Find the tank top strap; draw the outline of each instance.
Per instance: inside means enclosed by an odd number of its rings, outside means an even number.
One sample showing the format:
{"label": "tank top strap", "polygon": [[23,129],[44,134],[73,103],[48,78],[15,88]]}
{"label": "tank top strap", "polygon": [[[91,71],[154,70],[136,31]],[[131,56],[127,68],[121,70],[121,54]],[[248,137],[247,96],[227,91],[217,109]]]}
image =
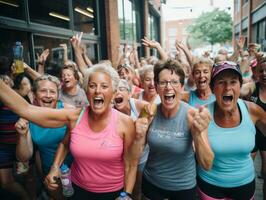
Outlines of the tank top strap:
{"label": "tank top strap", "polygon": [[77,126],[84,117],[83,116],[85,111],[87,110],[88,112],[88,107],[83,107],[79,115],[78,119],[76,123]]}
{"label": "tank top strap", "polygon": [[139,114],[136,107],[135,102],[133,98],[130,98],[129,103],[130,103],[131,113],[131,118],[133,118],[135,120],[138,116]]}

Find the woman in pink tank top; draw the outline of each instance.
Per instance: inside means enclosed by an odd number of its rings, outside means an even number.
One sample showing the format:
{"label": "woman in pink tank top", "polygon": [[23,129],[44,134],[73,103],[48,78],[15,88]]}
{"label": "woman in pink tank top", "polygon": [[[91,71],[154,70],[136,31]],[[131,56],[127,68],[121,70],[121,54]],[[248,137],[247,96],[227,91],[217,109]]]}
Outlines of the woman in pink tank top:
{"label": "woman in pink tank top", "polygon": [[119,196],[119,192],[124,191],[131,194],[135,182],[138,160],[141,152],[137,152],[140,148],[137,144],[131,145],[135,139],[135,128],[133,120],[128,116],[117,111],[112,108],[111,102],[117,86],[118,74],[113,68],[103,64],[99,64],[89,69],[84,82],[85,88],[90,106],[84,109],[59,109],[61,110],[32,106],[27,103],[0,80],[0,100],[13,111],[22,117],[44,127],[60,127],[66,124],[69,128],[69,132],[60,144],[56,154],[54,162],[49,173],[45,179],[45,182],[49,190],[55,190],[58,186],[54,178],[59,176],[59,168],[63,161],[69,149],[73,156],[74,160],[71,169],[72,171],[71,176],[75,192],[71,199],[97,199],[112,200]]}

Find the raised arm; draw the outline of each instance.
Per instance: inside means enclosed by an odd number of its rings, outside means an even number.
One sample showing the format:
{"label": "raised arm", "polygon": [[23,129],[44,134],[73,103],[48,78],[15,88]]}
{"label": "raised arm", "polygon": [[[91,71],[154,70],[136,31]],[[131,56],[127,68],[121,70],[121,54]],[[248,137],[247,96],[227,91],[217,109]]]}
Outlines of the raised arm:
{"label": "raised arm", "polygon": [[16,147],[16,158],[20,161],[25,162],[29,160],[32,157],[33,153],[33,146],[30,132],[29,131],[29,126],[28,121],[22,118],[21,118],[16,122],[15,127],[18,134],[17,142]]}
{"label": "raised arm", "polygon": [[49,49],[46,49],[41,53],[40,57],[38,53],[37,55],[38,61],[38,73],[42,75],[46,72],[44,72],[45,65],[45,61],[46,63],[47,58],[49,55]]}
{"label": "raised arm", "polygon": [[67,44],[65,43],[61,43],[63,44],[58,45],[63,48],[63,59],[64,63],[68,61],[68,55],[67,48]]}
{"label": "raised arm", "polygon": [[14,91],[1,80],[0,81],[0,101],[7,106],[7,107],[20,116],[41,126],[46,127],[60,127],[66,124],[68,124],[74,120],[77,119],[80,111],[80,109],[54,109],[42,107],[38,107],[30,104]]}
{"label": "raised arm", "polygon": [[143,40],[142,38],[142,44],[147,47],[152,48],[156,48],[161,58],[161,60],[167,60],[168,58],[167,53],[164,51],[159,42],[151,40],[146,37],[145,36]]}
{"label": "raised arm", "polygon": [[34,80],[41,76],[41,74],[40,73],[36,71],[25,63],[23,63],[24,65],[24,71],[29,75],[32,80]]}
{"label": "raised arm", "polygon": [[63,163],[64,159],[66,158],[67,154],[69,151],[70,133],[69,129],[67,129],[67,132],[64,137],[60,144],[58,146],[54,160],[53,164],[50,168],[50,170],[48,174],[45,178],[45,184],[47,185],[48,189],[52,191],[57,189],[58,188],[58,184],[56,180],[59,177],[60,173],[60,167]]}
{"label": "raised arm", "polygon": [[213,160],[214,158],[214,154],[210,146],[208,139],[208,127],[210,120],[210,114],[208,110],[203,106],[201,106],[198,110],[190,109],[188,113],[188,120],[193,140],[195,149],[196,157],[199,164],[206,170],[207,170],[211,169]]}

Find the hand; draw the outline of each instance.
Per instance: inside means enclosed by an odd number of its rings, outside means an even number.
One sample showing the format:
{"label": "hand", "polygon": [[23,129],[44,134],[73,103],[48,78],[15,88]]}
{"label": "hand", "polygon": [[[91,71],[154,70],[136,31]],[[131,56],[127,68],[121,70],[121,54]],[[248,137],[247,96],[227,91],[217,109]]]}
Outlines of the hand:
{"label": "hand", "polygon": [[245,42],[245,37],[243,36],[241,36],[237,42],[238,49],[241,49],[239,50],[243,49]]}
{"label": "hand", "polygon": [[145,138],[146,136],[147,131],[149,127],[149,123],[147,118],[138,118],[135,122],[136,134],[136,138],[137,140]]}
{"label": "hand", "polygon": [[26,133],[27,135],[29,129],[28,126],[28,121],[22,118],[21,118],[16,122],[15,126],[16,130],[19,134],[21,136],[26,136]]}
{"label": "hand", "polygon": [[77,34],[73,36],[70,40],[71,43],[73,48],[76,50],[81,50],[81,44],[80,46],[81,42],[81,41],[83,34],[83,32],[80,32],[80,34]]}
{"label": "hand", "polygon": [[187,48],[185,44],[181,43],[183,42],[181,41],[177,39],[176,38],[175,45],[176,49],[182,49],[182,50],[186,48]]}
{"label": "hand", "polygon": [[51,167],[50,171],[49,172],[46,177],[45,176],[44,182],[48,189],[49,190],[53,191],[58,189],[59,185],[58,180],[59,182],[59,176],[60,172],[59,171],[59,167]]}
{"label": "hand", "polygon": [[63,48],[64,51],[68,50],[67,49],[67,44],[65,43],[60,44],[58,45]]}
{"label": "hand", "polygon": [[209,112],[208,109],[203,106],[201,106],[197,109],[190,109],[188,113],[188,119],[190,123],[191,127],[191,132],[193,136],[199,135],[208,128],[211,117]]}
{"label": "hand", "polygon": [[159,43],[156,41],[150,40],[146,37],[145,36],[143,40],[142,38],[142,44],[147,47],[152,48],[157,48],[161,46],[160,43]]}
{"label": "hand", "polygon": [[48,56],[49,56],[49,49],[45,49],[41,54],[40,56],[37,52],[37,59],[39,64],[44,65],[45,61],[46,61]]}

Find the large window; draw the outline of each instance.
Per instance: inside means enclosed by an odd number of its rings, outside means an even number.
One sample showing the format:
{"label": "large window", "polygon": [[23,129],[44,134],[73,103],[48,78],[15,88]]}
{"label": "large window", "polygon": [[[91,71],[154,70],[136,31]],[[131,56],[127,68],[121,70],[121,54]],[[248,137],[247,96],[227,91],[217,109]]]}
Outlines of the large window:
{"label": "large window", "polygon": [[74,23],[74,29],[77,31],[83,31],[81,32],[92,34],[92,35],[97,34],[96,29],[96,5],[95,1],[91,0],[83,1],[85,0],[77,0],[73,1]]}
{"label": "large window", "polygon": [[69,23],[70,19],[69,14],[69,10],[68,1],[66,0],[28,0],[29,8],[30,21],[42,24],[54,26],[62,28],[69,28]]}
{"label": "large window", "polygon": [[120,27],[120,37],[122,40],[133,41],[139,42],[140,38],[140,16],[139,9],[140,3],[136,1],[132,0],[118,0],[118,11]]}
{"label": "large window", "polygon": [[19,19],[25,20],[23,0],[1,0],[0,3],[0,15],[2,16],[14,18]]}

